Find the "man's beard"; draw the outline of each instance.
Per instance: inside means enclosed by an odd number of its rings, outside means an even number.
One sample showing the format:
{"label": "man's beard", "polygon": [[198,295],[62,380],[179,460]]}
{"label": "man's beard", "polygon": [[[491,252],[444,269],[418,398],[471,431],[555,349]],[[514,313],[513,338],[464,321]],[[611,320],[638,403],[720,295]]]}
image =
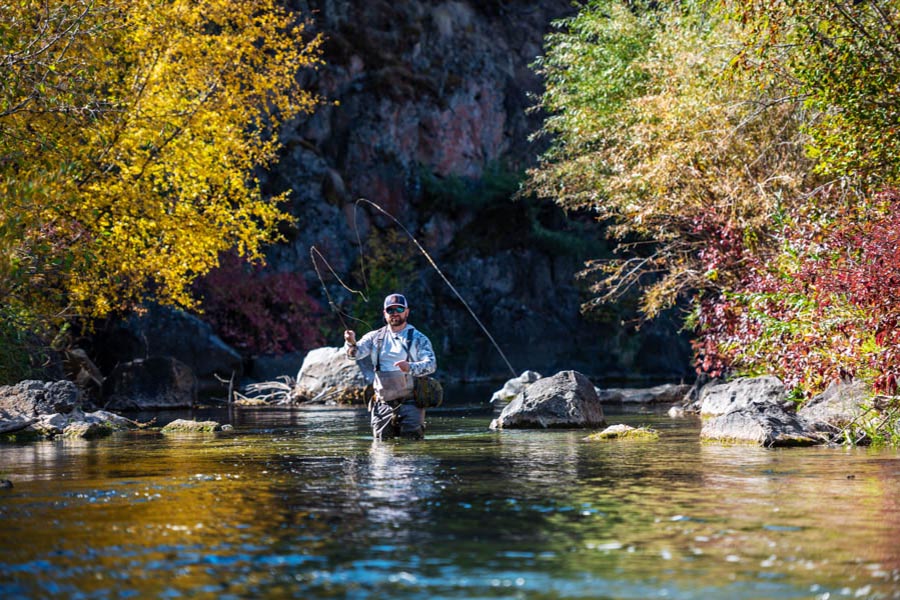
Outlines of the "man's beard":
{"label": "man's beard", "polygon": [[406,324],[407,318],[403,315],[391,315],[389,318],[389,324],[393,326],[397,326]]}

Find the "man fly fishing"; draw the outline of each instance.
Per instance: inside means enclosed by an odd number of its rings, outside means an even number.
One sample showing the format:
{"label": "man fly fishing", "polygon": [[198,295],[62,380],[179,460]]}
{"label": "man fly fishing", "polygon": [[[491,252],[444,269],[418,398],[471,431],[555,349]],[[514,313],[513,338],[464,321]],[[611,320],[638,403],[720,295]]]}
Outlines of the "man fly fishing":
{"label": "man fly fishing", "polygon": [[370,356],[375,370],[374,386],[375,397],[371,407],[371,424],[374,438],[378,440],[390,438],[399,435],[416,439],[424,438],[425,420],[425,409],[416,405],[413,395],[415,377],[423,377],[434,372],[436,368],[436,360],[432,345],[428,337],[408,323],[409,307],[404,295],[395,293],[387,296],[383,303],[384,317],[387,325],[366,334],[357,342],[355,331],[348,330],[344,333],[346,355],[350,360],[360,360]]}

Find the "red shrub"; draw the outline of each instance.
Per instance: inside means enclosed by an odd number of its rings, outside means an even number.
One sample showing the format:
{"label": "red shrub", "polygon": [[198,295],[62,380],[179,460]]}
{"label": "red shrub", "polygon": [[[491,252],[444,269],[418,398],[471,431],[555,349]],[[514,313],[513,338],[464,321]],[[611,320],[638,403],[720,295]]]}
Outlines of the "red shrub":
{"label": "red shrub", "polygon": [[260,265],[250,265],[233,253],[221,256],[220,267],[212,271],[198,283],[197,289],[201,297],[204,316],[223,340],[244,352],[252,354],[280,353],[310,349],[322,345],[323,339],[319,329],[319,320],[323,312],[319,303],[308,295],[306,283],[301,274],[265,272]]}
{"label": "red shrub", "polygon": [[866,208],[849,210],[825,225],[800,224],[785,234],[784,252],[765,261],[749,258],[749,273],[731,293],[705,298],[698,303],[696,325],[699,336],[694,345],[698,360],[698,369],[716,375],[728,369],[747,372],[772,372],[809,395],[837,377],[856,376],[871,380],[877,391],[895,393],[900,364],[900,193],[893,190],[878,195]]}

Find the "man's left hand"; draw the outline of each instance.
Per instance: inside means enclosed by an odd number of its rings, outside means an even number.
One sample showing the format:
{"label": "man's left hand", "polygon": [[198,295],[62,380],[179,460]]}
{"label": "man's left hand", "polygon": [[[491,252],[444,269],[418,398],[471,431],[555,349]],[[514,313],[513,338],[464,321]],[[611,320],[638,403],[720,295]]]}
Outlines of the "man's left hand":
{"label": "man's left hand", "polygon": [[402,372],[407,373],[410,371],[410,366],[408,362],[409,361],[403,360],[394,363],[394,366],[398,367]]}

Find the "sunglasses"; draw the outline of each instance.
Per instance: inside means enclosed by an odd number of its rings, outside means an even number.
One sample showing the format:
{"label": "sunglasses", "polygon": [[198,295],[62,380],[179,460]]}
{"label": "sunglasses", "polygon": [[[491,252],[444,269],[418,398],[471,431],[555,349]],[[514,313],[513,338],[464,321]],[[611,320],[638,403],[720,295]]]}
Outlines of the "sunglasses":
{"label": "sunglasses", "polygon": [[396,306],[394,307],[389,307],[384,310],[388,314],[400,314],[406,311],[406,307]]}

